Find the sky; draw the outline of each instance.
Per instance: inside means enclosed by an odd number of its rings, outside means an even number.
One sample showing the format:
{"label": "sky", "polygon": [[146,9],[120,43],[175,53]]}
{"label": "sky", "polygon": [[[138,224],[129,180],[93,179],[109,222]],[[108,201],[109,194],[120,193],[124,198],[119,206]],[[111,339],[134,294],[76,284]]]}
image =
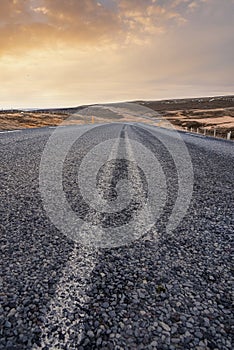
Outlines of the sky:
{"label": "sky", "polygon": [[85,104],[137,100],[156,100],[172,98],[225,95],[234,94],[233,82],[234,72],[234,0],[80,0],[0,0],[0,108],[31,108],[75,106]]}

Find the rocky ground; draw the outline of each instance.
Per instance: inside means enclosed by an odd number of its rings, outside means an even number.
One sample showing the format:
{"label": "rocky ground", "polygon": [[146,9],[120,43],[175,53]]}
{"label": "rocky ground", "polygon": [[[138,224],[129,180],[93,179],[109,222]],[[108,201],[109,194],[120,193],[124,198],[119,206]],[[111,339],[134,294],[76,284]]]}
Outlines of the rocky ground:
{"label": "rocky ground", "polygon": [[[140,126],[124,126],[129,136],[148,147],[159,161],[167,178],[168,194],[167,205],[151,233],[129,244],[110,249],[94,249],[75,243],[56,228],[49,219],[43,207],[38,183],[41,155],[52,130],[47,128],[2,134],[0,140],[2,179],[0,210],[1,249],[0,312],[0,350],[54,349],[91,350],[101,349],[130,350],[231,350],[233,330],[231,305],[232,301],[231,237],[234,228],[233,213],[233,145],[228,141],[194,137],[186,133],[181,134],[188,149],[194,169],[194,185],[191,202],[187,214],[173,233],[166,233],[165,226],[177,197],[178,181],[175,164],[163,142],[174,144],[173,131],[155,128],[152,132]],[[69,154],[64,165],[64,191],[79,214],[75,170],[84,155],[96,145],[119,134],[122,127],[120,123],[93,128],[77,143]],[[62,136],[66,128],[61,128]]]}

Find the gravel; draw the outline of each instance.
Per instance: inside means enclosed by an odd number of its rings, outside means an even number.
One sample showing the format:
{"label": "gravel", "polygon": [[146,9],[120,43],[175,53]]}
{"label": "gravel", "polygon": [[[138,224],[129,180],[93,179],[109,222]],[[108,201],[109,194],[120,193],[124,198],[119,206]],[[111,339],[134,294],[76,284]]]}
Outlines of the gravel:
{"label": "gravel", "polygon": [[[167,207],[152,232],[126,246],[110,249],[97,249],[79,246],[59,232],[49,220],[43,208],[38,187],[38,173],[41,153],[51,132],[48,128],[1,135],[1,174],[2,180],[0,212],[1,247],[0,312],[0,349],[44,349],[77,349],[81,350],[104,349],[158,349],[162,350],[187,349],[199,349],[225,350],[232,349],[232,311],[231,235],[234,227],[233,216],[233,143],[210,139],[193,142],[195,137],[185,135],[185,141],[191,156],[194,169],[194,192],[188,212],[172,235],[165,232],[165,222],[171,212],[177,187],[177,180],[173,160],[156,137],[159,132],[150,133],[139,126],[127,126],[128,136],[142,142],[156,154],[166,174],[169,192]],[[89,149],[102,140],[118,135],[122,125],[113,124],[95,128],[79,145],[79,154],[84,155]],[[66,189],[69,194],[69,180]],[[72,154],[70,162],[74,161]]]}

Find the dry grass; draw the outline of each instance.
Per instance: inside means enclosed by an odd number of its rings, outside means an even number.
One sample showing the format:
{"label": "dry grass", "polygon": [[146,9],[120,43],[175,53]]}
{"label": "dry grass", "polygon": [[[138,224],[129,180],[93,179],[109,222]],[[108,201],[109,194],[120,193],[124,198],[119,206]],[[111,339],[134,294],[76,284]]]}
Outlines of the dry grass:
{"label": "dry grass", "polygon": [[[215,128],[218,136],[225,137],[230,130],[232,133],[232,138],[234,138],[234,97],[213,98],[176,100],[158,101],[142,101],[138,103],[156,111],[160,115],[161,121],[158,125],[168,127],[168,122],[172,124],[178,129],[188,129],[193,128],[202,132],[206,131],[212,133]],[[154,123],[154,118],[135,117],[123,114],[123,116],[113,115],[108,111],[102,111],[101,115],[95,117],[79,114],[79,111],[86,106],[72,109],[25,112],[16,111],[0,112],[0,130],[12,130],[28,128],[34,128],[50,126],[59,126],[61,123],[72,124],[105,123],[110,122],[135,122]]]}
{"label": "dry grass", "polygon": [[231,132],[234,133],[234,108],[222,108],[224,109],[201,110],[181,110],[170,112],[164,112],[164,118],[171,122],[175,126],[183,129],[188,128],[194,128],[202,130],[211,131],[216,129],[219,134],[225,134],[229,131],[233,131]]}
{"label": "dry grass", "polygon": [[[28,112],[7,112],[9,113],[0,112],[0,130],[14,130],[28,128],[34,128],[50,126],[56,126],[60,124],[72,115],[68,113],[50,113]],[[83,124],[85,121],[78,117],[74,118],[76,119],[68,121],[69,124]]]}
{"label": "dry grass", "polygon": [[212,135],[214,134],[214,130],[216,130],[216,135],[222,137],[226,137],[227,133],[231,131],[232,139],[234,139],[234,96],[224,97],[210,98],[175,100],[161,101],[152,101],[140,102],[145,106],[159,112],[164,120],[168,120],[175,128],[185,130],[193,128],[193,130]]}
{"label": "dry grass", "polygon": [[[76,125],[96,123],[127,122],[136,122],[136,118],[137,117],[121,116],[117,116],[107,115],[103,114],[102,116],[94,117],[90,116],[65,113],[37,113],[33,112],[13,113],[0,113],[0,130],[15,130],[29,128],[34,128],[50,126],[57,126],[63,123],[67,125]],[[147,122],[147,120],[139,117],[137,121],[142,122]]]}

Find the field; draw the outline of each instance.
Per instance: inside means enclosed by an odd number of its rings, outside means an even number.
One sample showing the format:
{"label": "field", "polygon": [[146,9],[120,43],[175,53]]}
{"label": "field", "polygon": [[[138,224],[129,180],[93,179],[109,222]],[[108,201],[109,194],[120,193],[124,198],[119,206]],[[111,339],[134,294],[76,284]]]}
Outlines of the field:
{"label": "field", "polygon": [[[149,108],[157,112],[157,114],[162,120],[162,126],[167,126],[163,121],[169,121],[175,128],[198,132],[209,135],[215,135],[219,137],[226,137],[227,133],[231,131],[231,138],[234,139],[234,96],[224,96],[222,97],[196,98],[190,99],[178,99],[158,101],[137,101],[133,102]],[[78,107],[63,109],[53,109],[30,111],[16,110],[0,111],[0,130],[12,130],[30,128],[52,126],[56,126],[69,118],[68,124],[85,124],[95,122],[133,122],[135,117],[116,117],[115,113],[108,112],[103,110],[103,114],[94,120],[90,115],[79,115],[80,111],[89,106],[82,106]],[[146,122],[150,122],[150,118],[144,119],[136,117],[135,121]],[[96,111],[94,105],[92,110]]]}
{"label": "field", "polygon": [[177,129],[181,129],[194,131],[207,134],[208,135],[214,135],[214,131],[218,137],[226,137],[227,133],[231,131],[231,138],[234,139],[234,96],[227,96],[225,97],[202,98],[192,99],[169,100],[161,101],[139,101],[137,102],[160,113],[163,119],[165,119],[175,126]]}

